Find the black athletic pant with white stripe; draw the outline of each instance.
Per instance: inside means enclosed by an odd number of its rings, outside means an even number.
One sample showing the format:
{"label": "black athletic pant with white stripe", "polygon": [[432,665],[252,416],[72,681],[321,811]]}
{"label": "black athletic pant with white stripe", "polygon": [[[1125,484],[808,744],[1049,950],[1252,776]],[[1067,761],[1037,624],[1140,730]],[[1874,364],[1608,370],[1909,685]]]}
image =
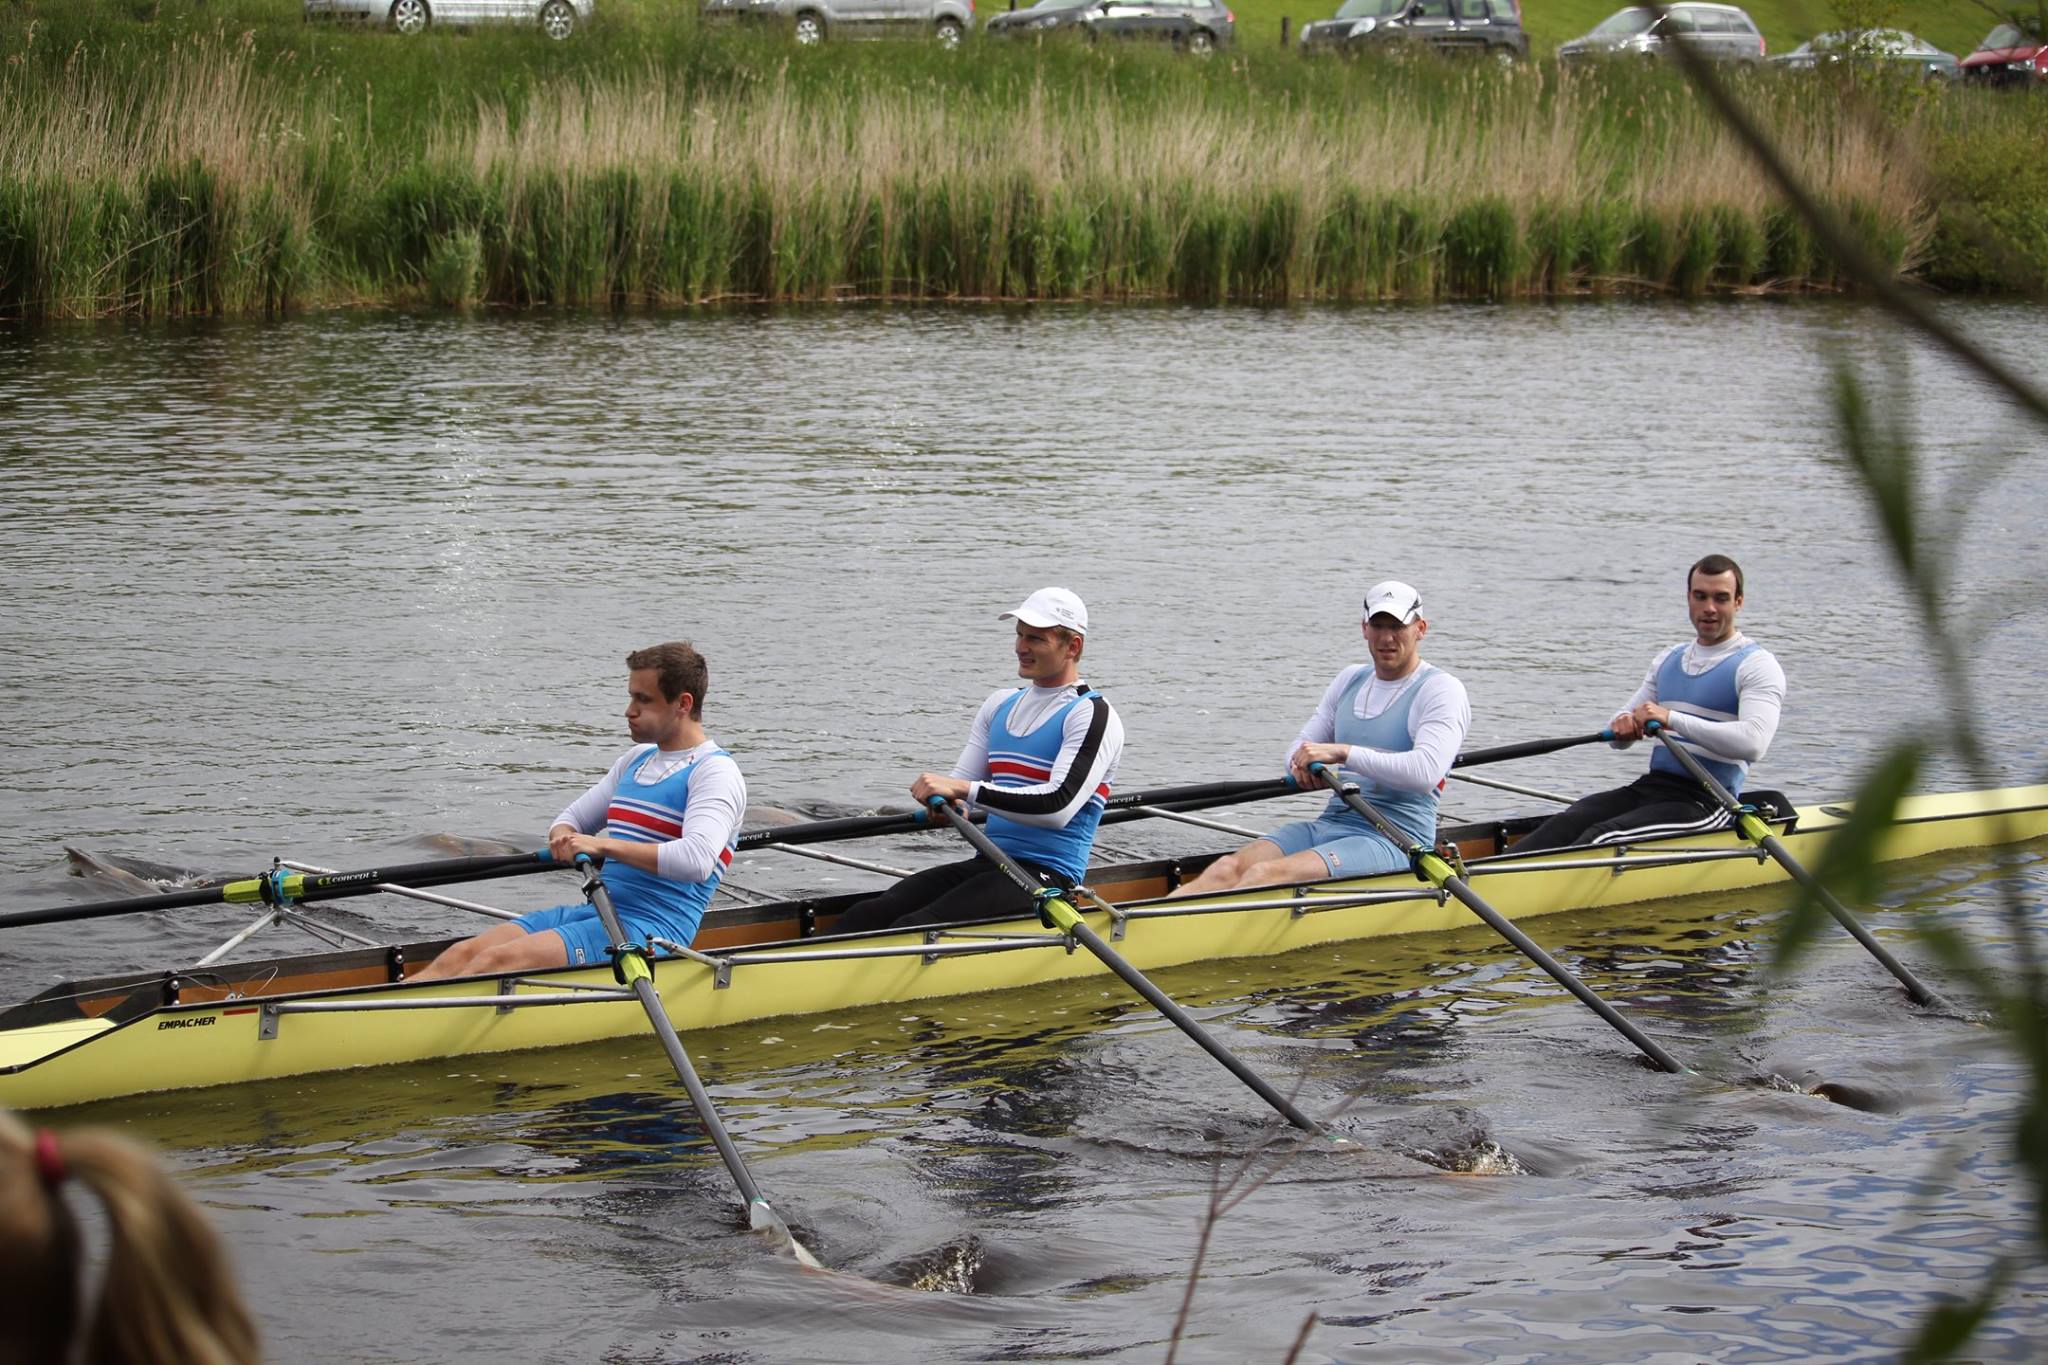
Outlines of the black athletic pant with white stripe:
{"label": "black athletic pant with white stripe", "polygon": [[1652,771],[1626,786],[1589,795],[1552,817],[1511,847],[1516,852],[1589,844],[1627,842],[1657,836],[1692,833],[1722,828],[1729,824],[1727,815],[1703,787],[1688,776]]}
{"label": "black athletic pant with white stripe", "polygon": [[[928,868],[908,876],[886,891],[850,906],[838,919],[833,932],[853,932],[914,927],[1036,912],[1035,902],[998,867],[978,854],[971,859]],[[1070,879],[1046,866],[1021,857],[1015,861],[1047,885],[1071,890]]]}

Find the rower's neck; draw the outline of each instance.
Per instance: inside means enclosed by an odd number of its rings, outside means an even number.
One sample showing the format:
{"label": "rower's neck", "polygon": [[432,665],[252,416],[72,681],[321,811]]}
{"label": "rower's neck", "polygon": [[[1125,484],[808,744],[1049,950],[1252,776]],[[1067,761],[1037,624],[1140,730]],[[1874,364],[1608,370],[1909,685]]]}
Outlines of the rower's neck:
{"label": "rower's neck", "polygon": [[697,748],[706,742],[707,734],[699,721],[685,719],[675,733],[656,746],[663,753],[681,753]]}

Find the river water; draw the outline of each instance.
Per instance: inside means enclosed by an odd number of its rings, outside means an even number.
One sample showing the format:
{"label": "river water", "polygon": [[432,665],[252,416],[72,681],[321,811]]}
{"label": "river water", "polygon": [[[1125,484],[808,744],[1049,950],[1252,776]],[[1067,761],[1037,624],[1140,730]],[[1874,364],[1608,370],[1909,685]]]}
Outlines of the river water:
{"label": "river water", "polygon": [[[0,900],[10,907],[119,893],[70,873],[67,851],[245,874],[280,854],[347,868],[435,856],[478,839],[525,845],[623,746],[623,653],[660,638],[692,637],[712,662],[708,727],[741,758],[756,805],[827,815],[898,804],[916,770],[950,763],[976,702],[1010,672],[1003,608],[1055,581],[1089,600],[1089,671],[1126,718],[1125,788],[1268,774],[1331,674],[1358,656],[1357,601],[1382,576],[1416,583],[1432,625],[1423,654],[1467,681],[1477,745],[1596,728],[1659,646],[1684,637],[1684,565],[1717,549],[1748,570],[1747,630],[1779,654],[1793,688],[1784,727],[1755,780],[1810,799],[1846,793],[1874,754],[1945,715],[1924,639],[1836,449],[1826,389],[1838,357],[1904,404],[1925,464],[1923,512],[1986,457],[2020,455],[1943,543],[1956,565],[1943,613],[1973,631],[1974,707],[1996,732],[1999,782],[2041,781],[2042,457],[1979,384],[1851,305],[1751,303],[1251,310],[807,311],[656,318],[320,315],[275,325],[63,326],[0,333],[0,715]],[[1535,934],[1702,1073],[1665,1078],[1484,931],[1165,972],[1161,982],[1254,1064],[1370,1149],[1362,1159],[1311,1152],[1228,1184],[1272,1131],[1262,1107],[1144,1007],[1102,984],[734,1028],[688,1040],[760,1183],[838,1276],[802,1273],[738,1229],[733,1190],[651,1043],[637,1042],[120,1102],[77,1112],[159,1144],[219,1222],[277,1360],[781,1361],[1164,1359],[1218,1181],[1227,1192],[1181,1332],[1180,1361],[1265,1361],[1324,1360],[1759,1360],[1894,1356],[1928,1308],[2027,1248],[2027,1192],[2007,1152],[2025,1074],[1985,1028],[1915,1011],[1852,944],[1830,937],[1796,978],[1765,988],[1776,892],[1537,920]],[[74,975],[192,961],[246,918],[223,909],[9,932],[0,983],[10,1001]],[[1960,991],[1906,930],[1937,912],[2002,960],[2013,950],[1993,898],[2002,877],[2038,904],[2048,873],[2037,845],[2004,870],[1974,855],[1909,865],[1871,923],[1938,984]],[[1984,1359],[2037,1359],[2048,1275],[2024,1271],[1973,1350]],[[1564,792],[1626,780],[1641,758],[1577,749],[1494,773]],[[2023,368],[2048,351],[2048,315],[1981,304],[1953,315]],[[740,860],[732,880],[760,892],[879,883],[767,850]],[[407,902],[356,902],[341,922],[391,940],[481,923]],[[1131,824],[1103,834],[1112,852],[1205,848],[1216,836]],[[1494,815],[1532,802],[1454,784],[1449,815]],[[478,894],[523,909],[548,891],[498,882]],[[930,839],[888,855],[920,863],[952,852]],[[250,953],[316,947],[278,931]],[[1922,785],[1970,784],[1945,762]],[[1293,810],[1228,814],[1260,828]]]}

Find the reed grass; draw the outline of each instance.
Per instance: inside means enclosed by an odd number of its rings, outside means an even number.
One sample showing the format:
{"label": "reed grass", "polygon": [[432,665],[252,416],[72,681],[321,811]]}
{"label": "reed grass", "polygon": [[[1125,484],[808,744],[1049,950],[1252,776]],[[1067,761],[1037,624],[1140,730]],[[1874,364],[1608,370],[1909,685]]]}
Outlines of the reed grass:
{"label": "reed grass", "polygon": [[[751,35],[673,33],[632,10],[606,45],[545,47],[523,32],[438,36],[439,51],[376,34],[271,35],[191,24],[162,45],[0,50],[0,313],[30,316],[265,312],[368,300],[410,306],[617,307],[828,299],[1332,300],[1835,288],[1839,274],[1690,93],[1664,73],[1481,69],[1437,63],[1304,63],[1286,54],[1195,64],[1164,53],[998,45],[949,56],[888,44],[801,54]],[[1941,213],[1939,186],[1898,148],[1929,137],[2012,143],[2015,115],[1973,106],[1967,121],[1931,102],[1902,127],[1874,130],[1807,86],[1778,82],[1753,88],[1799,171],[1899,271],[1923,265]]]}

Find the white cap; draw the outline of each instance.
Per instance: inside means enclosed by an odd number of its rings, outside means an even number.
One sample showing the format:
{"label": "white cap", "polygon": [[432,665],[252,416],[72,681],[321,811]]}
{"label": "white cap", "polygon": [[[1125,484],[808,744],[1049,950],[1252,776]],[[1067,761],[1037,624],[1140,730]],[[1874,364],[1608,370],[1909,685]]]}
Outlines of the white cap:
{"label": "white cap", "polygon": [[1368,590],[1364,602],[1364,612],[1367,620],[1376,615],[1385,614],[1394,616],[1403,626],[1421,617],[1419,594],[1411,585],[1395,580],[1387,580],[1377,584]]}
{"label": "white cap", "polygon": [[1017,608],[999,615],[998,619],[1014,619],[1037,628],[1062,627],[1084,637],[1087,630],[1087,611],[1079,596],[1064,587],[1047,587],[1034,592]]}

